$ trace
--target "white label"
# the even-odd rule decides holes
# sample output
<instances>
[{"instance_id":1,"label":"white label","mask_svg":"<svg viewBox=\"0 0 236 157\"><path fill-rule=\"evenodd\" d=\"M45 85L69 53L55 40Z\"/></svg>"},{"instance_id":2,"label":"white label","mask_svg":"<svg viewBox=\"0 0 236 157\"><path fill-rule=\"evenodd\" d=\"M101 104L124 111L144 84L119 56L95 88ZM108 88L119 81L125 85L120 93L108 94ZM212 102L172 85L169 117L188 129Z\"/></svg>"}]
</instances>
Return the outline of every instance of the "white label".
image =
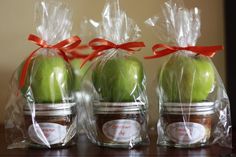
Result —
<instances>
[{"instance_id":1,"label":"white label","mask_svg":"<svg viewBox=\"0 0 236 157\"><path fill-rule=\"evenodd\" d=\"M167 126L167 127L166 131L169 138L173 141L179 144L193 144L198 142L202 140L206 135L206 130L204 126L200 124L196 123L188 122L176 122L178 123L173 123Z\"/></svg>"},{"instance_id":2,"label":"white label","mask_svg":"<svg viewBox=\"0 0 236 157\"><path fill-rule=\"evenodd\" d=\"M67 131L66 126L61 125L54 123L37 123L39 124L32 125L28 128L28 132L29 136L33 142L43 145L51 145L56 144L62 142L62 140L66 137L66 133Z\"/></svg>"},{"instance_id":3,"label":"white label","mask_svg":"<svg viewBox=\"0 0 236 157\"><path fill-rule=\"evenodd\" d=\"M112 140L116 142L128 142L132 140L133 140L139 136L140 136L140 132L141 128L140 124L136 121L132 120L128 120L122 119L121 120L117 120L109 121L104 124L102 129L105 136L111 140Z\"/></svg>"}]
</instances>

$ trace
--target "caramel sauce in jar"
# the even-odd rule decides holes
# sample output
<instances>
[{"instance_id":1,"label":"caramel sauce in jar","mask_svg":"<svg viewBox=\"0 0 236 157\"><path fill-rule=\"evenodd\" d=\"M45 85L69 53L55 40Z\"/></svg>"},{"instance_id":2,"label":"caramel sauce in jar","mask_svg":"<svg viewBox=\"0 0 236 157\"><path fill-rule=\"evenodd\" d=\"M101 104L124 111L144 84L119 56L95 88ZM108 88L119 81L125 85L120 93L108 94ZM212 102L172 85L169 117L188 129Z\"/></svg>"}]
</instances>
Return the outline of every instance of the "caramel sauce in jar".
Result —
<instances>
[{"instance_id":1,"label":"caramel sauce in jar","mask_svg":"<svg viewBox=\"0 0 236 157\"><path fill-rule=\"evenodd\" d=\"M28 142L30 147L45 148L61 148L76 144L76 130L77 132L76 108L75 103L63 103L61 104L35 104L33 108L28 105L24 106L24 116L27 135Z\"/></svg>"},{"instance_id":2,"label":"caramel sauce in jar","mask_svg":"<svg viewBox=\"0 0 236 157\"><path fill-rule=\"evenodd\" d=\"M164 137L159 138L166 139L159 144L163 145L183 148L191 148L204 146L209 144L209 141L211 137L212 131L213 122L214 108L214 103L210 102L203 102L199 103L193 103L189 104L179 103L167 103L163 105L163 111L161 117L164 130Z\"/></svg>"},{"instance_id":3,"label":"caramel sauce in jar","mask_svg":"<svg viewBox=\"0 0 236 157\"><path fill-rule=\"evenodd\" d=\"M97 138L99 145L103 146L119 148L124 148L131 147L134 145L139 144L143 142L147 135L147 124L146 109L144 104L140 103L134 103L98 103L94 105L94 111L96 127L97 134Z\"/></svg>"}]
</instances>

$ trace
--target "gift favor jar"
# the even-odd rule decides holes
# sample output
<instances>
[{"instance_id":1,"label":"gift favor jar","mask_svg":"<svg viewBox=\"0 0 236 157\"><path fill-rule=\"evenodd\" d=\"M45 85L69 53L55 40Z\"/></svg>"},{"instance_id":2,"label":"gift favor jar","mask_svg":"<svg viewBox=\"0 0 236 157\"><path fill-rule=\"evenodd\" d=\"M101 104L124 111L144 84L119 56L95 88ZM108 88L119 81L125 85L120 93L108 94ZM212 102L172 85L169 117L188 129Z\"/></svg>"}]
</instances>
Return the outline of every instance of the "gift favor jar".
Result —
<instances>
[{"instance_id":1,"label":"gift favor jar","mask_svg":"<svg viewBox=\"0 0 236 157\"><path fill-rule=\"evenodd\" d=\"M146 136L147 124L146 109L144 104L139 102L123 103L106 103L100 102L94 104L94 112L97 134L97 140L99 141L99 145L103 146L112 147L124 148L131 147L130 144L137 144L142 143Z\"/></svg>"},{"instance_id":2,"label":"gift favor jar","mask_svg":"<svg viewBox=\"0 0 236 157\"><path fill-rule=\"evenodd\" d=\"M160 144L163 145L184 148L199 147L203 146L208 145L212 134L212 129L214 121L213 119L214 115L214 102L201 102L199 103L165 103L163 106L163 111L161 116L164 128L164 137L161 138L165 140Z\"/></svg>"},{"instance_id":3,"label":"gift favor jar","mask_svg":"<svg viewBox=\"0 0 236 157\"><path fill-rule=\"evenodd\" d=\"M76 107L75 103L62 103L60 104L36 104L32 106L28 105L24 106L24 114L27 137L29 140L29 145L33 147L46 148L54 148L65 147L76 143L75 138L76 140L76 129L77 131L76 124L77 123L76 116Z\"/></svg>"}]
</instances>

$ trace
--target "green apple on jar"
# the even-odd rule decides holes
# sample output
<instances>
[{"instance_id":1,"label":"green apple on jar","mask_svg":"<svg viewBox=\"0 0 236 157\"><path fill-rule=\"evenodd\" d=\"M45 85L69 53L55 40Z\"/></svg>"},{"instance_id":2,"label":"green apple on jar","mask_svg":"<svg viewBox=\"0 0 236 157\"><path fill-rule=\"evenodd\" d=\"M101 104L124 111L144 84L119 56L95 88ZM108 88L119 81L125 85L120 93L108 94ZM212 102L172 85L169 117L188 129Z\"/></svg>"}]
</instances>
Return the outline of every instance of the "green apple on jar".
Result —
<instances>
[{"instance_id":1,"label":"green apple on jar","mask_svg":"<svg viewBox=\"0 0 236 157\"><path fill-rule=\"evenodd\" d=\"M215 74L214 69L211 62L209 58L204 56L198 55L192 56L186 55L182 55L176 54L178 55L173 55L163 67L160 72L159 79L159 84L163 92L164 100L170 102L196 102L205 101L210 93L214 90L215 82Z\"/></svg>"},{"instance_id":2,"label":"green apple on jar","mask_svg":"<svg viewBox=\"0 0 236 157\"><path fill-rule=\"evenodd\" d=\"M71 95L71 91L73 79L73 75L71 67L63 58L59 56L39 55L32 59L30 65L28 69L24 87L21 89L22 93L26 96L30 90L35 103L53 103L62 102L68 99ZM22 68L24 64L24 62L23 62L20 67L19 74L21 74Z\"/></svg>"},{"instance_id":3,"label":"green apple on jar","mask_svg":"<svg viewBox=\"0 0 236 157\"><path fill-rule=\"evenodd\" d=\"M119 57L110 59L105 62L101 62L93 69L92 74L92 81L96 90L100 94L102 101L109 102L130 102L137 101L140 97L140 92L142 92L143 88L144 75L142 63L137 59L134 57L128 56L123 58Z\"/></svg>"}]
</instances>

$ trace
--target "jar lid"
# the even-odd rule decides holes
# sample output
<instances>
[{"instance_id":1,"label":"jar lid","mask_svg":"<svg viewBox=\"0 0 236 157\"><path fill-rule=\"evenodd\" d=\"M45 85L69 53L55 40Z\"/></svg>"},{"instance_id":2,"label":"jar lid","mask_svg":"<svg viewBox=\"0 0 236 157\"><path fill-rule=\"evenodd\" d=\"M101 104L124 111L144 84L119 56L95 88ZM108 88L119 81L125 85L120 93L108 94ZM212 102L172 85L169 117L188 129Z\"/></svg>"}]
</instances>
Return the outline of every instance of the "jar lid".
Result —
<instances>
[{"instance_id":1,"label":"jar lid","mask_svg":"<svg viewBox=\"0 0 236 157\"><path fill-rule=\"evenodd\" d=\"M30 105L32 104L27 104L24 106L24 110L32 110L33 108L37 111L44 110L42 111L49 110L47 111L54 110L61 110L73 108L76 104L77 103L54 103L52 104L48 103L44 103L46 104L40 103L42 104L38 104Z\"/></svg>"},{"instance_id":2,"label":"jar lid","mask_svg":"<svg viewBox=\"0 0 236 157\"><path fill-rule=\"evenodd\" d=\"M199 102L197 103L164 103L163 108L164 112L170 114L210 114L214 113L215 106L214 102Z\"/></svg>"},{"instance_id":3,"label":"jar lid","mask_svg":"<svg viewBox=\"0 0 236 157\"><path fill-rule=\"evenodd\" d=\"M40 116L63 116L70 115L76 112L76 103L60 103L56 104L36 104L32 106L31 106L28 104L24 106L24 114L27 115L32 115L35 111L35 115Z\"/></svg>"},{"instance_id":4,"label":"jar lid","mask_svg":"<svg viewBox=\"0 0 236 157\"><path fill-rule=\"evenodd\" d=\"M162 105L165 107L210 107L214 106L214 102L203 102L189 103L184 103L180 102L182 103L171 102L167 102Z\"/></svg>"},{"instance_id":5,"label":"jar lid","mask_svg":"<svg viewBox=\"0 0 236 157\"><path fill-rule=\"evenodd\" d=\"M200 111L192 112L186 112L172 111L164 111L164 114L179 115L183 116L184 115L210 115L216 113L212 110L208 110L210 111L204 111L198 112Z\"/></svg>"},{"instance_id":6,"label":"jar lid","mask_svg":"<svg viewBox=\"0 0 236 157\"><path fill-rule=\"evenodd\" d=\"M114 102L116 103L106 102L97 102L92 106L94 107L93 109L95 113L102 114L123 114L121 113L132 114L136 113L145 112L146 110L146 105L142 102L130 102L126 103L118 102L120 103Z\"/></svg>"}]
</instances>

